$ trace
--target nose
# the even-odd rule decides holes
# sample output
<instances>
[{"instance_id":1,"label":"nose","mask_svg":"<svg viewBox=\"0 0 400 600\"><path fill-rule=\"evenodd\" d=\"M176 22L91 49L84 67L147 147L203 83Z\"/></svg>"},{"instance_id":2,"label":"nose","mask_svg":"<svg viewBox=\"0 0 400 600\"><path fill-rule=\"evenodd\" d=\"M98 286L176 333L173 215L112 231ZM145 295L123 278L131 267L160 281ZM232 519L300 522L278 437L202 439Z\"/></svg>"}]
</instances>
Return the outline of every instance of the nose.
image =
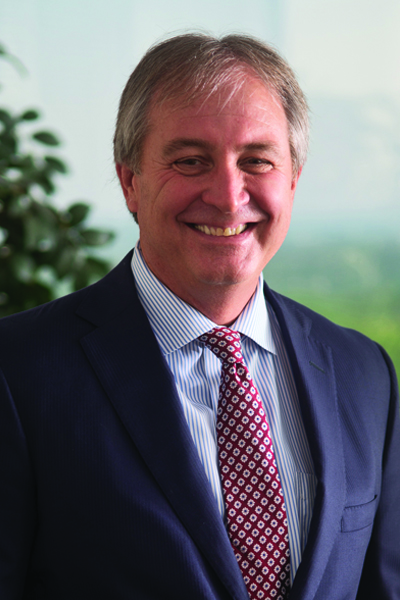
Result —
<instances>
[{"instance_id":1,"label":"nose","mask_svg":"<svg viewBox=\"0 0 400 600\"><path fill-rule=\"evenodd\" d=\"M207 185L202 194L202 200L207 204L214 206L224 213L233 213L237 212L239 208L248 203L250 197L246 187L244 173L240 170L236 164L225 164L214 168L211 172Z\"/></svg>"}]
</instances>

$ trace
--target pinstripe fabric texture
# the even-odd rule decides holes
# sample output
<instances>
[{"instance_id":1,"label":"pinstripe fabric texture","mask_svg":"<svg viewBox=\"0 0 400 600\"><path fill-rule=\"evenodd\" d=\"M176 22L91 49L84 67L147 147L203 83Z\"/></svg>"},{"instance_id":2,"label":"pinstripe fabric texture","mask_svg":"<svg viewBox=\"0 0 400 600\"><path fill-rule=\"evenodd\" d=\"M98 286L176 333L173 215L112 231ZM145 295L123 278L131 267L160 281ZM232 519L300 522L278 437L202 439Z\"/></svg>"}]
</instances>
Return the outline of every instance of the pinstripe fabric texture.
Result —
<instances>
[{"instance_id":1,"label":"pinstripe fabric texture","mask_svg":"<svg viewBox=\"0 0 400 600\"><path fill-rule=\"evenodd\" d=\"M297 393L279 325L272 309L265 304L261 275L255 294L230 328L241 333L243 356L261 397L269 424L286 503L291 557L291 578L292 582L299 565L307 537L312 514L316 485L312 459L301 416ZM221 362L208 348L204 348L197 338L217 325L176 296L151 273L144 260L138 243L132 258L132 268L139 297L162 352L174 376L186 419L222 517L225 518L225 507L219 474L216 432L216 420L221 368Z\"/></svg>"}]
</instances>

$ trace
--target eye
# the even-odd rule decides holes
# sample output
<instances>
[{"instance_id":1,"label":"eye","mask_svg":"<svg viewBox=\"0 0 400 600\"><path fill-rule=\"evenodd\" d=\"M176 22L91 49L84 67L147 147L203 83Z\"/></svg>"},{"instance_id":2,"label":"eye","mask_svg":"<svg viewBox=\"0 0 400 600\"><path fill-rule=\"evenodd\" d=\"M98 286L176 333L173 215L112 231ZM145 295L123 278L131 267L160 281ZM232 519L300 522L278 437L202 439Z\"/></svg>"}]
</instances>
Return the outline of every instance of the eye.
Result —
<instances>
[{"instance_id":1,"label":"eye","mask_svg":"<svg viewBox=\"0 0 400 600\"><path fill-rule=\"evenodd\" d=\"M269 171L273 168L273 164L269 160L265 158L255 157L249 157L242 160L240 164L241 169L247 172L254 173L265 173Z\"/></svg>"},{"instance_id":2,"label":"eye","mask_svg":"<svg viewBox=\"0 0 400 600\"><path fill-rule=\"evenodd\" d=\"M173 167L179 172L185 175L191 176L192 175L194 176L202 173L206 171L210 168L209 162L203 157L193 156L188 156L190 157L180 158L173 162Z\"/></svg>"}]
</instances>

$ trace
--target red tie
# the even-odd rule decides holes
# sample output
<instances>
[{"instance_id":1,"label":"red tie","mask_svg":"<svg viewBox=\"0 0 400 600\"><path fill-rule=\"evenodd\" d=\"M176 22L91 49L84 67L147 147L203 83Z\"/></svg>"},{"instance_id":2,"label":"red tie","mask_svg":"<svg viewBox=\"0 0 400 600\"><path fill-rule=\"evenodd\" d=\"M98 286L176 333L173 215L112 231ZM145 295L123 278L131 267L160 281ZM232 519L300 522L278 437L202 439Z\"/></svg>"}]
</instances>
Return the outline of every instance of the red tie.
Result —
<instances>
[{"instance_id":1,"label":"red tie","mask_svg":"<svg viewBox=\"0 0 400 600\"><path fill-rule=\"evenodd\" d=\"M225 501L229 537L242 573L251 600L287 600L290 586L290 560L286 509L268 425L259 394L244 362L241 350L240 334L226 327L217 327L198 338L222 361L222 366L217 418L217 429L220 471Z\"/></svg>"}]
</instances>

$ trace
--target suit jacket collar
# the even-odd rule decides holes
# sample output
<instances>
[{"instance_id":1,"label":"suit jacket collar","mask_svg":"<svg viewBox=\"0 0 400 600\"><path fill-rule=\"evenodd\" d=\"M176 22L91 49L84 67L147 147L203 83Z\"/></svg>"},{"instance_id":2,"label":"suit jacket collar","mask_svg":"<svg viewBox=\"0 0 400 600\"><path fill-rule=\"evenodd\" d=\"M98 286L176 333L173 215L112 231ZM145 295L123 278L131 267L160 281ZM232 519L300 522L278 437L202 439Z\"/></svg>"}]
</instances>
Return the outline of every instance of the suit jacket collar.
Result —
<instances>
[{"instance_id":1,"label":"suit jacket collar","mask_svg":"<svg viewBox=\"0 0 400 600\"><path fill-rule=\"evenodd\" d=\"M76 314L98 326L81 340L82 346L106 393L140 453L166 497L198 547L226 587L231 597L237 600L248 600L248 594L210 486L187 425L172 375L162 355L136 293L130 265L131 253L105 278L88 290Z\"/></svg>"},{"instance_id":2,"label":"suit jacket collar","mask_svg":"<svg viewBox=\"0 0 400 600\"><path fill-rule=\"evenodd\" d=\"M234 599L247 600L248 596L213 495L186 422L171 373L163 358L136 293L130 266L131 252L108 276L87 290L83 301L77 311L78 315L94 324L96 328L82 339L81 343L109 398L136 446L166 496L197 545L219 576ZM301 307L266 288L266 294L279 320L291 363L298 391L302 413L318 480L317 491L307 545L291 591L291 600L310 600L314 598L328 561L344 504L344 464L338 420L336 390L331 348L313 335L312 319L305 314Z\"/></svg>"},{"instance_id":3,"label":"suit jacket collar","mask_svg":"<svg viewBox=\"0 0 400 600\"><path fill-rule=\"evenodd\" d=\"M273 292L266 287L266 295L277 315L282 331L292 368L298 392L303 419L318 481L312 519L307 542L291 593L291 600L310 600L316 597L318 587L327 564L340 523L345 501L345 467L338 412L336 385L332 348L314 331L312 313L296 303Z\"/></svg>"}]
</instances>

